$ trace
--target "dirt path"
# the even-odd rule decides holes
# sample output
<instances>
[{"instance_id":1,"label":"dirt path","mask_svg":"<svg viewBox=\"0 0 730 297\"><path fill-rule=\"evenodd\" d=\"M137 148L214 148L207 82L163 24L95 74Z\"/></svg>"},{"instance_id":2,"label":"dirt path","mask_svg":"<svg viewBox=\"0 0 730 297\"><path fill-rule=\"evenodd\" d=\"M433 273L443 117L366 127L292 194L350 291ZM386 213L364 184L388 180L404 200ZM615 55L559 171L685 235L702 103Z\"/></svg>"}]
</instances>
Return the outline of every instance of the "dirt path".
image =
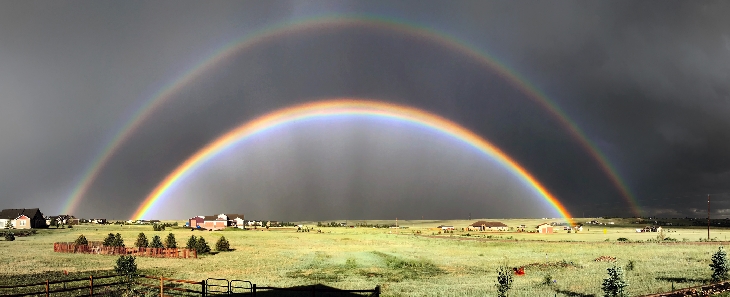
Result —
<instances>
[{"instance_id":1,"label":"dirt path","mask_svg":"<svg viewBox=\"0 0 730 297\"><path fill-rule=\"evenodd\" d=\"M536 242L561 244L583 244L587 243L596 244L645 244L650 243L666 245L730 245L730 241L693 242L685 242L677 241L675 242L671 241L658 243L659 242L630 242L608 241L610 242L602 241L553 241L545 240L503 239L494 239L475 237L469 237L456 235L452 236L426 235L419 234L399 234L405 236L415 236L429 238L446 239L455 240L472 241L495 242Z\"/></svg>"}]
</instances>

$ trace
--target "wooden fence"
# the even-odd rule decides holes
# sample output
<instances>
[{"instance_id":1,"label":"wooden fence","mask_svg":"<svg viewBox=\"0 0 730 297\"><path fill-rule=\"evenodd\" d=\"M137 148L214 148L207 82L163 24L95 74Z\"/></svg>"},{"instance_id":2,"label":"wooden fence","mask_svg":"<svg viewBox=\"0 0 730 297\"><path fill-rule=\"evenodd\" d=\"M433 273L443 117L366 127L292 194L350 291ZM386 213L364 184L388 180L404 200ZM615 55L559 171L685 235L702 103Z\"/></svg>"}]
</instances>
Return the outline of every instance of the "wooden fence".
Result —
<instances>
[{"instance_id":1,"label":"wooden fence","mask_svg":"<svg viewBox=\"0 0 730 297\"><path fill-rule=\"evenodd\" d=\"M83 278L54 281L45 280L45 282L20 285L6 286L0 286L0 295L12 297L31 296L49 296L55 293L71 292L76 291L78 295L80 291L87 291L91 297L96 293L98 294L101 288L106 288L113 287L124 284L115 274L110 276L106 276ZM9 294L4 292L4 288L12 290ZM107 281L98 282L103 279Z\"/></svg>"},{"instance_id":2,"label":"wooden fence","mask_svg":"<svg viewBox=\"0 0 730 297\"><path fill-rule=\"evenodd\" d=\"M150 248L114 247L99 245L77 245L73 243L68 243L58 242L54 244L54 252L71 253L99 254L106 255L129 255L145 257L174 258L197 258L197 254L196 250L172 248Z\"/></svg>"}]
</instances>

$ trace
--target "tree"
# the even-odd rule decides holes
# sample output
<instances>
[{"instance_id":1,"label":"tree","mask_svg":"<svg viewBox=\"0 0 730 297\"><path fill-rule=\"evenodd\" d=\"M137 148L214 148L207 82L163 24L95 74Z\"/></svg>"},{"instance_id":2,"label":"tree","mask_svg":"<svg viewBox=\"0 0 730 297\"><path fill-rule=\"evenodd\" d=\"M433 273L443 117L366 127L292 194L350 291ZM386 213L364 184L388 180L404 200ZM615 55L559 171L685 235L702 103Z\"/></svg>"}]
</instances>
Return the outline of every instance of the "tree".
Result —
<instances>
[{"instance_id":1,"label":"tree","mask_svg":"<svg viewBox=\"0 0 730 297\"><path fill-rule=\"evenodd\" d=\"M122 237L120 233L116 233L114 239L112 246L117 247L124 247L125 245Z\"/></svg>"},{"instance_id":2,"label":"tree","mask_svg":"<svg viewBox=\"0 0 730 297\"><path fill-rule=\"evenodd\" d=\"M83 234L82 235L78 235L80 236L75 240L74 244L77 245L86 245L89 243Z\"/></svg>"},{"instance_id":3,"label":"tree","mask_svg":"<svg viewBox=\"0 0 730 297\"><path fill-rule=\"evenodd\" d=\"M615 266L608 269L608 278L604 279L602 285L602 289L604 292L604 297L618 297L625 296L625 289L628 285L623 277L623 272L621 267Z\"/></svg>"},{"instance_id":4,"label":"tree","mask_svg":"<svg viewBox=\"0 0 730 297\"><path fill-rule=\"evenodd\" d=\"M13 229L13 226L11 221L9 219L7 222L6 220L5 229Z\"/></svg>"},{"instance_id":5,"label":"tree","mask_svg":"<svg viewBox=\"0 0 730 297\"><path fill-rule=\"evenodd\" d=\"M212 250L211 249L203 237L201 237L203 236L199 237L197 243L195 247L196 252L199 254L206 254L210 252Z\"/></svg>"},{"instance_id":6,"label":"tree","mask_svg":"<svg viewBox=\"0 0 730 297\"><path fill-rule=\"evenodd\" d=\"M198 240L197 242L197 237L194 235L192 235L188 240L186 246L187 249L195 250Z\"/></svg>"},{"instance_id":7,"label":"tree","mask_svg":"<svg viewBox=\"0 0 730 297\"><path fill-rule=\"evenodd\" d=\"M117 274L124 277L124 280L130 285L132 279L137 276L137 266L135 262L135 257L131 256L123 255L117 259L114 269Z\"/></svg>"},{"instance_id":8,"label":"tree","mask_svg":"<svg viewBox=\"0 0 730 297\"><path fill-rule=\"evenodd\" d=\"M139 248L145 248L149 246L149 243L147 238L145 234L141 232L140 232L137 239L135 243L135 246Z\"/></svg>"},{"instance_id":9,"label":"tree","mask_svg":"<svg viewBox=\"0 0 730 297\"><path fill-rule=\"evenodd\" d=\"M713 254L712 259L712 263L709 265L713 271L711 278L715 282L729 279L728 278L728 273L730 269L728 266L727 256L725 252L721 246L717 252Z\"/></svg>"},{"instance_id":10,"label":"tree","mask_svg":"<svg viewBox=\"0 0 730 297\"><path fill-rule=\"evenodd\" d=\"M175 237L173 233L169 233L165 241L165 246L168 248L177 248L176 241Z\"/></svg>"},{"instance_id":11,"label":"tree","mask_svg":"<svg viewBox=\"0 0 730 297\"><path fill-rule=\"evenodd\" d=\"M113 233L109 233L107 237L103 240L102 245L107 246L114 246L115 238L114 234Z\"/></svg>"},{"instance_id":12,"label":"tree","mask_svg":"<svg viewBox=\"0 0 730 297\"><path fill-rule=\"evenodd\" d=\"M216 250L219 251L229 251L230 247L230 245L226 238L223 236L217 241L216 246Z\"/></svg>"},{"instance_id":13,"label":"tree","mask_svg":"<svg viewBox=\"0 0 730 297\"><path fill-rule=\"evenodd\" d=\"M5 240L8 241L14 241L15 239L15 237L13 233L11 232L6 232L5 235Z\"/></svg>"},{"instance_id":14,"label":"tree","mask_svg":"<svg viewBox=\"0 0 730 297\"><path fill-rule=\"evenodd\" d=\"M161 239L158 235L154 235L152 240L150 244L150 247L155 248L164 248L164 246L162 243Z\"/></svg>"},{"instance_id":15,"label":"tree","mask_svg":"<svg viewBox=\"0 0 730 297\"><path fill-rule=\"evenodd\" d=\"M497 270L498 275L497 278L497 284L496 284L498 292L498 297L506 297L508 293L512 286L513 280L513 272L510 268L505 265L501 265Z\"/></svg>"},{"instance_id":16,"label":"tree","mask_svg":"<svg viewBox=\"0 0 730 297\"><path fill-rule=\"evenodd\" d=\"M56 228L58 228L58 220L57 218L55 219L51 219L50 221L50 225Z\"/></svg>"}]
</instances>

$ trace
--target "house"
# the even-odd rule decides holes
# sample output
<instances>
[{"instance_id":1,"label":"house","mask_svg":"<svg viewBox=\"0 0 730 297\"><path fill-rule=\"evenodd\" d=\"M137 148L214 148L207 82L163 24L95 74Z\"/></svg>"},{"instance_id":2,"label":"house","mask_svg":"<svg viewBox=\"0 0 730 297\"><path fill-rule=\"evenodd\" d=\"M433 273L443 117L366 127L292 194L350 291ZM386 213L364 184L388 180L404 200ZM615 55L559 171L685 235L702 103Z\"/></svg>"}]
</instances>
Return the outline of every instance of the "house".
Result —
<instances>
[{"instance_id":1,"label":"house","mask_svg":"<svg viewBox=\"0 0 730 297\"><path fill-rule=\"evenodd\" d=\"M189 223L188 224L190 228L197 228L198 226L202 227L204 220L204 216L196 216L194 217L189 219Z\"/></svg>"},{"instance_id":2,"label":"house","mask_svg":"<svg viewBox=\"0 0 730 297\"><path fill-rule=\"evenodd\" d=\"M538 232L539 233L543 233L547 234L554 233L553 231L553 227L552 225L547 223L542 223L544 224L541 224L536 227Z\"/></svg>"},{"instance_id":3,"label":"house","mask_svg":"<svg viewBox=\"0 0 730 297\"><path fill-rule=\"evenodd\" d=\"M509 227L505 224L500 222L478 221L469 226L469 230L488 231L507 231Z\"/></svg>"},{"instance_id":4,"label":"house","mask_svg":"<svg viewBox=\"0 0 730 297\"><path fill-rule=\"evenodd\" d=\"M32 209L5 209L0 212L0 229L4 229L9 221L13 228L20 229L43 228L47 227L46 221L42 213L37 207Z\"/></svg>"},{"instance_id":5,"label":"house","mask_svg":"<svg viewBox=\"0 0 730 297\"><path fill-rule=\"evenodd\" d=\"M198 225L202 228L210 230L221 230L226 228L228 223L227 217L225 215L219 216L221 215L217 216L204 216L202 225L200 224Z\"/></svg>"},{"instance_id":6,"label":"house","mask_svg":"<svg viewBox=\"0 0 730 297\"><path fill-rule=\"evenodd\" d=\"M454 230L454 227L452 226L441 225L436 228L440 228L442 230Z\"/></svg>"},{"instance_id":7,"label":"house","mask_svg":"<svg viewBox=\"0 0 730 297\"><path fill-rule=\"evenodd\" d=\"M91 219L90 222L94 224L107 224L107 219L99 218L94 218L96 219Z\"/></svg>"},{"instance_id":8,"label":"house","mask_svg":"<svg viewBox=\"0 0 730 297\"><path fill-rule=\"evenodd\" d=\"M225 214L227 218L228 222L228 226L243 228L245 224L244 217L244 215L240 214Z\"/></svg>"}]
</instances>

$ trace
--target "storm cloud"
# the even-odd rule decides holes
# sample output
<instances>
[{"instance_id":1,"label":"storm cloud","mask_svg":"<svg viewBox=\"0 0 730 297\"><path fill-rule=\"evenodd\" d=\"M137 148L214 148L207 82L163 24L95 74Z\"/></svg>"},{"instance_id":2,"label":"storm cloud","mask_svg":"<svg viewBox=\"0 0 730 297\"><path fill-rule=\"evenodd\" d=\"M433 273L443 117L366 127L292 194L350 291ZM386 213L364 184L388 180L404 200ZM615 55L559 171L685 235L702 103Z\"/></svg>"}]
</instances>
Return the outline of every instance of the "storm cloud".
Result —
<instances>
[{"instance_id":1,"label":"storm cloud","mask_svg":"<svg viewBox=\"0 0 730 297\"><path fill-rule=\"evenodd\" d=\"M231 42L277 24L329 15L357 15L383 18L434 30L484 52L526 80L522 87L508 82L499 69L487 68L466 53L432 40L367 26L332 26L282 35L250 47L215 65L179 90L135 131L102 169L74 215L127 219L152 189L181 162L221 134L256 117L290 105L329 98L356 97L408 105L448 118L484 137L521 164L549 189L574 216L631 216L633 210L597 162L556 117L523 90L527 85L537 87L578 126L620 174L645 215L676 217L701 215L708 194L713 194L718 218L730 215L730 25L730 3L719 1L688 2L630 1L476 1L445 4L437 1L274 1L257 3L172 1L134 2L25 1L0 3L0 208L39 208L47 214L60 213L95 157L141 106L167 85ZM251 217L284 220L420 218L515 217L555 216L556 212L522 181L492 159L449 136L402 122L353 117L290 124L237 144L199 168L165 195L166 206L155 208L154 218L182 218L204 213L241 212Z\"/></svg>"}]
</instances>

